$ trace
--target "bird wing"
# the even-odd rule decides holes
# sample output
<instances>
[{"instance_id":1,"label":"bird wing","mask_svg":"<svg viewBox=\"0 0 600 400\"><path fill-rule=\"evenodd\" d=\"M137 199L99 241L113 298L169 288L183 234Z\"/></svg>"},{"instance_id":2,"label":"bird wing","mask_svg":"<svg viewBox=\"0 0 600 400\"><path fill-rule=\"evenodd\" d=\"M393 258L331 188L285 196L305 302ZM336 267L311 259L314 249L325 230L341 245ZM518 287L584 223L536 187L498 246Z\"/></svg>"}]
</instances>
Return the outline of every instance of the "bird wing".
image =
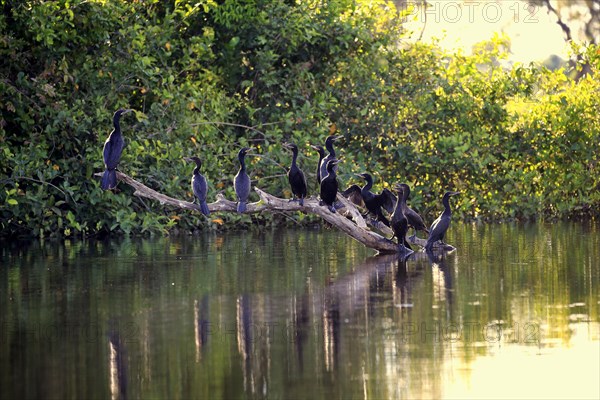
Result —
<instances>
[{"instance_id":1,"label":"bird wing","mask_svg":"<svg viewBox=\"0 0 600 400\"><path fill-rule=\"evenodd\" d=\"M433 223L430 228L430 232L429 236L428 241L433 241L442 240L445 234L445 233L449 226L450 220L449 218L444 218L443 216L439 216Z\"/></svg>"},{"instance_id":2,"label":"bird wing","mask_svg":"<svg viewBox=\"0 0 600 400\"><path fill-rule=\"evenodd\" d=\"M194 194L197 197L201 200L206 200L206 197L208 189L207 182L204 176L200 174L196 174L198 175L193 175L192 182L192 186Z\"/></svg>"},{"instance_id":3,"label":"bird wing","mask_svg":"<svg viewBox=\"0 0 600 400\"><path fill-rule=\"evenodd\" d=\"M104 162L107 168L111 169L115 169L119 163L124 144L123 138L119 136L115 136L113 131L109 136L105 143L103 150L103 154Z\"/></svg>"},{"instance_id":4,"label":"bird wing","mask_svg":"<svg viewBox=\"0 0 600 400\"><path fill-rule=\"evenodd\" d=\"M413 209L407 206L405 214L409 222L415 229L429 231L426 227L424 222L422 218L418 213L418 212Z\"/></svg>"},{"instance_id":5,"label":"bird wing","mask_svg":"<svg viewBox=\"0 0 600 400\"><path fill-rule=\"evenodd\" d=\"M365 206L361 193L361 189L358 185L354 184L352 185L342 192L342 195L350 200L354 204L364 208Z\"/></svg>"},{"instance_id":6,"label":"bird wing","mask_svg":"<svg viewBox=\"0 0 600 400\"><path fill-rule=\"evenodd\" d=\"M397 200L396 196L389 190L387 189L383 189L382 193L379 195L381 203L381 205L388 213L392 214Z\"/></svg>"},{"instance_id":7,"label":"bird wing","mask_svg":"<svg viewBox=\"0 0 600 400\"><path fill-rule=\"evenodd\" d=\"M103 159L105 164L107 164L110 162L110 158L112 147L112 143L109 137L109 139L106 140L103 149Z\"/></svg>"}]
</instances>

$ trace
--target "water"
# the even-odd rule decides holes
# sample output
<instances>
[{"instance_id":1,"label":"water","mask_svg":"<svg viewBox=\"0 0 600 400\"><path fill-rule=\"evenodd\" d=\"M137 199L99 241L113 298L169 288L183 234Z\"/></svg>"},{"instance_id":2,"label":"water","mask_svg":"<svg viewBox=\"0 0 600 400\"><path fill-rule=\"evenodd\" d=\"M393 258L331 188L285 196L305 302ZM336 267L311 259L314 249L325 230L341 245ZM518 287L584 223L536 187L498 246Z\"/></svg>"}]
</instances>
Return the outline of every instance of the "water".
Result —
<instances>
[{"instance_id":1,"label":"water","mask_svg":"<svg viewBox=\"0 0 600 400\"><path fill-rule=\"evenodd\" d=\"M442 258L430 259L422 252L401 263L393 256L373 257L374 252L334 230L283 230L265 233L232 233L183 238L53 243L49 241L22 246L5 243L0 249L0 398L324 398L328 399L377 398L599 398L600 354L600 228L596 225L562 223L522 225L452 225L446 240L458 249Z\"/></svg>"}]
</instances>

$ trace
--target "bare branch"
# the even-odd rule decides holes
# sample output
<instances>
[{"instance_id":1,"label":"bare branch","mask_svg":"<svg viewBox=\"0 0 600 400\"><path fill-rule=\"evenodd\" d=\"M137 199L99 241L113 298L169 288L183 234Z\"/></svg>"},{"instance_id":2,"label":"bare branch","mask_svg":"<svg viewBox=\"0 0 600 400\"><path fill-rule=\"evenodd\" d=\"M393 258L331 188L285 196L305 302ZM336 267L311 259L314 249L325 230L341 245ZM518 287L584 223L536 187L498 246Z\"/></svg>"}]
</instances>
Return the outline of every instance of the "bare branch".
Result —
<instances>
[{"instance_id":1,"label":"bare branch","mask_svg":"<svg viewBox=\"0 0 600 400\"><path fill-rule=\"evenodd\" d=\"M270 212L302 212L308 214L315 214L351 237L368 247L383 253L396 253L399 245L382 235L392 236L392 230L378 221L365 220L353 204L342 196L338 196L338 201L344 206L333 214L328 208L321 205L318 199L311 197L304 200L304 205L300 206L298 202L276 197L267 193L260 189L254 188L260 198L259 202L249 203L245 213ZM129 185L135 189L134 195L158 201L163 204L183 209L196 211L200 212L200 208L197 204L167 196L148 187L125 174L117 171L117 179ZM237 203L227 199L221 194L217 194L217 201L207 204L211 212L237 212ZM409 243L424 247L427 240L417 238L408 238ZM435 247L448 251L455 248L448 245L440 245ZM379 230L383 235L367 229L369 225ZM103 173L96 173L100 177Z\"/></svg>"}]
</instances>

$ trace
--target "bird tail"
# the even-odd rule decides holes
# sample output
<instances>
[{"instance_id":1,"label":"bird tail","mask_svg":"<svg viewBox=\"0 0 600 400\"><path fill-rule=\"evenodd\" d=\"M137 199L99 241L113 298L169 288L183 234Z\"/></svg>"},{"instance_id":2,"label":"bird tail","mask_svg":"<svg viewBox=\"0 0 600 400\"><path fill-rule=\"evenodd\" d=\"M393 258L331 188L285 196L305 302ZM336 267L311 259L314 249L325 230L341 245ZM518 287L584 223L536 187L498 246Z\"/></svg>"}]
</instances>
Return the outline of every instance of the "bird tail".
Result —
<instances>
[{"instance_id":1,"label":"bird tail","mask_svg":"<svg viewBox=\"0 0 600 400\"><path fill-rule=\"evenodd\" d=\"M246 202L244 201L239 201L237 207L237 212L240 213L244 213L246 210Z\"/></svg>"},{"instance_id":2,"label":"bird tail","mask_svg":"<svg viewBox=\"0 0 600 400\"><path fill-rule=\"evenodd\" d=\"M101 182L101 188L104 190L114 189L117 185L117 181L116 170L106 169L103 174Z\"/></svg>"},{"instance_id":3,"label":"bird tail","mask_svg":"<svg viewBox=\"0 0 600 400\"><path fill-rule=\"evenodd\" d=\"M210 212L209 208L205 200L200 203L201 212L206 216L207 216L211 213Z\"/></svg>"}]
</instances>

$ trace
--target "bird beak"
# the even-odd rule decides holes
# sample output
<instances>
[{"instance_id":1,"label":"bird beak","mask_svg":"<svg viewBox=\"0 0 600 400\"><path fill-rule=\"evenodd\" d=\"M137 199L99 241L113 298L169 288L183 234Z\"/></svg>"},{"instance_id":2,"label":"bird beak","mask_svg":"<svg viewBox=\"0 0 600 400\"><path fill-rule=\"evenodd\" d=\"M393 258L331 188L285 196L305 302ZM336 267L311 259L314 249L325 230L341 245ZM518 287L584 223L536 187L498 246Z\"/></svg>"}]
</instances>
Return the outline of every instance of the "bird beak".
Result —
<instances>
[{"instance_id":1,"label":"bird beak","mask_svg":"<svg viewBox=\"0 0 600 400\"><path fill-rule=\"evenodd\" d=\"M344 137L341 135L337 135L336 137L335 135L332 139L335 141L340 139Z\"/></svg>"},{"instance_id":2,"label":"bird beak","mask_svg":"<svg viewBox=\"0 0 600 400\"><path fill-rule=\"evenodd\" d=\"M311 145L309 146L315 150L318 150L318 147L314 145Z\"/></svg>"},{"instance_id":3,"label":"bird beak","mask_svg":"<svg viewBox=\"0 0 600 400\"><path fill-rule=\"evenodd\" d=\"M285 141L282 145L287 148L291 148L291 144L286 142Z\"/></svg>"},{"instance_id":4,"label":"bird beak","mask_svg":"<svg viewBox=\"0 0 600 400\"><path fill-rule=\"evenodd\" d=\"M193 161L190 159L192 158L187 157L183 157L183 160L187 162Z\"/></svg>"},{"instance_id":5,"label":"bird beak","mask_svg":"<svg viewBox=\"0 0 600 400\"><path fill-rule=\"evenodd\" d=\"M460 194L460 192L451 192L450 196L451 195L452 196Z\"/></svg>"},{"instance_id":6,"label":"bird beak","mask_svg":"<svg viewBox=\"0 0 600 400\"><path fill-rule=\"evenodd\" d=\"M123 115L129 113L136 110L132 109L125 109L123 113L122 113Z\"/></svg>"}]
</instances>

